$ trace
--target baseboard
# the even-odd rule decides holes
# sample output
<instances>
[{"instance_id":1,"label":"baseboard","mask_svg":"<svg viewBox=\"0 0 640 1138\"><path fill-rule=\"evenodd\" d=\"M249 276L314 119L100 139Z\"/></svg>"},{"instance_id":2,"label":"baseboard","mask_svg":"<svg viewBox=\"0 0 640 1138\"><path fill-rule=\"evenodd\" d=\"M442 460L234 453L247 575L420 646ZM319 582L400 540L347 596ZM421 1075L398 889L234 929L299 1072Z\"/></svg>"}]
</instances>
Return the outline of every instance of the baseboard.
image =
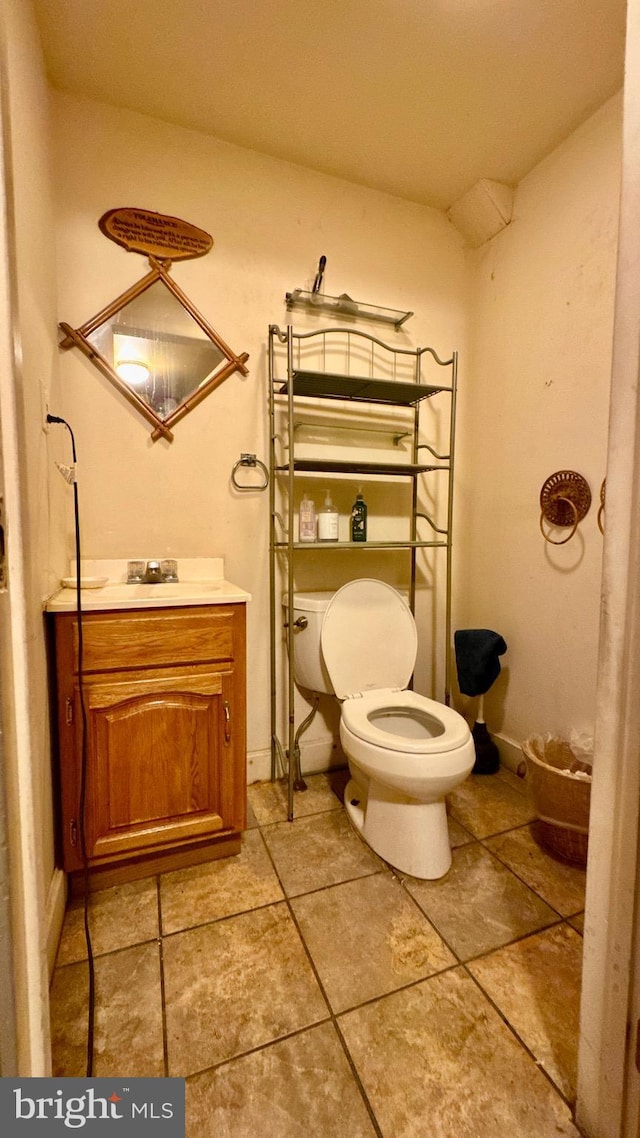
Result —
<instances>
[{"instance_id":1,"label":"baseboard","mask_svg":"<svg viewBox=\"0 0 640 1138\"><path fill-rule=\"evenodd\" d=\"M319 773L345 764L346 760L341 748L331 737L302 744L301 750L302 774ZM526 772L526 766L520 744L496 732L492 736L498 747L502 766L523 777ZM247 783L269 780L271 776L271 753L268 748L247 754Z\"/></svg>"},{"instance_id":2,"label":"baseboard","mask_svg":"<svg viewBox=\"0 0 640 1138\"><path fill-rule=\"evenodd\" d=\"M492 737L496 743L499 751L501 764L505 767L521 777L526 777L526 765L521 746L514 741L496 732Z\"/></svg>"},{"instance_id":3,"label":"baseboard","mask_svg":"<svg viewBox=\"0 0 640 1138\"><path fill-rule=\"evenodd\" d=\"M301 765L303 774L318 773L344 765L346 760L339 744L331 737L301 744ZM247 784L271 779L271 753L269 748L247 754Z\"/></svg>"},{"instance_id":4,"label":"baseboard","mask_svg":"<svg viewBox=\"0 0 640 1138\"><path fill-rule=\"evenodd\" d=\"M53 872L46 903L46 951L49 974L51 980L54 968L65 915L67 896L67 882L65 873L61 870L56 868Z\"/></svg>"}]
</instances>

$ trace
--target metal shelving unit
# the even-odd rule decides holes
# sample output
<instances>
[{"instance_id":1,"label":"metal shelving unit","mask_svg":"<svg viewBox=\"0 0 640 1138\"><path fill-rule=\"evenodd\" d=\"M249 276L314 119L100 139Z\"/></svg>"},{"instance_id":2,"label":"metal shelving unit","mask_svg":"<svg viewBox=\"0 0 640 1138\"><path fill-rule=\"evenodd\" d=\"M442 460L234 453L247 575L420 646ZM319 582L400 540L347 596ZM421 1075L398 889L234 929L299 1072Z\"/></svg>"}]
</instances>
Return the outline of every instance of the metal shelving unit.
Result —
<instances>
[{"instance_id":1,"label":"metal shelving unit","mask_svg":"<svg viewBox=\"0 0 640 1138\"><path fill-rule=\"evenodd\" d=\"M278 762L288 773L288 816L293 819L294 773L297 739L294 709L295 688L294 675L295 634L291 619L286 626L287 673L285 700L288 737L283 741L278 734L278 652L282 634L282 595L286 596L289 614L293 612L294 567L297 556L319 553L323 559L337 552L404 550L409 559L411 609L415 604L416 556L420 549L443 549L446 562L445 635L445 702L449 703L450 685L451 595L451 536L457 370L457 352L443 361L432 348L393 347L364 331L334 327L304 332L272 325L269 329L270 515L271 732L272 778L277 776ZM298 477L322 472L335 477L408 481L412 491L408 539L302 543L295 538L295 484ZM328 430L355 432L370 429L372 434L387 434L398 457L393 461L335 457L321 441L311 448L315 453L301 455L300 429L312 425L316 415ZM439 454L430 443L421 442L420 409L424 402L441 396L448 401L448 452ZM418 483L422 477L446 477L446 524L439 526L434 518L418 509ZM371 405L372 427L344 425L351 412L362 413L364 405ZM425 382L425 360L436 377L444 377L445 382ZM421 522L426 524L428 536L418 535ZM429 453L428 461L420 461L423 449ZM378 425L388 415L388 425Z\"/></svg>"}]
</instances>

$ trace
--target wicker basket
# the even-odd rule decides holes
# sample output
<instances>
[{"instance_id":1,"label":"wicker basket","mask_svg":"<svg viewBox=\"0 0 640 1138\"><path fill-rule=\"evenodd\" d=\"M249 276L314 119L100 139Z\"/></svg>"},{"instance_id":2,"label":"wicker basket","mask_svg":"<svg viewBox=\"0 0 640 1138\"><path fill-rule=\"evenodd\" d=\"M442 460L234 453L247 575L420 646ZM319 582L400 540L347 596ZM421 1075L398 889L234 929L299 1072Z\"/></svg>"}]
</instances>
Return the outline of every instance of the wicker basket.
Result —
<instances>
[{"instance_id":1,"label":"wicker basket","mask_svg":"<svg viewBox=\"0 0 640 1138\"><path fill-rule=\"evenodd\" d=\"M521 745L527 761L535 808L539 819L540 838L544 845L564 860L583 866L587 861L591 779L588 768L577 758L566 740L550 737L533 736Z\"/></svg>"}]
</instances>

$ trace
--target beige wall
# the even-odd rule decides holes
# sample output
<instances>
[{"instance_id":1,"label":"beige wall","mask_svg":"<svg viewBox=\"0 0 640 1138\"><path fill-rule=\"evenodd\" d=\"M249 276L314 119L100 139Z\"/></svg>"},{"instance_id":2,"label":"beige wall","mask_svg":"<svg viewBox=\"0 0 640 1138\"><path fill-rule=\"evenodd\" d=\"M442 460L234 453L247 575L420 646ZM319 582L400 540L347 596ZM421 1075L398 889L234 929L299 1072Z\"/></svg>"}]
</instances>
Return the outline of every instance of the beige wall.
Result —
<instances>
[{"instance_id":1,"label":"beige wall","mask_svg":"<svg viewBox=\"0 0 640 1138\"><path fill-rule=\"evenodd\" d=\"M58 398L58 366L55 329L55 274L51 180L48 162L48 95L38 38L29 6L13 0L3 7L3 39L6 43L7 121L3 122L4 135L9 257L13 359L2 361L2 437L4 492L6 509L9 594L3 601L3 652L10 643L11 659L3 662L3 732L9 818L10 860L14 876L12 882L14 953L17 968L18 1048L20 1074L46 1074L48 1065L48 971L62 918L64 895L62 873L54 873L54 824L46 660L42 600L53 584L47 568L63 564L63 544L59 537L64 499L57 487L49 482L50 465L58 444L43 432L44 407L49 398Z\"/></svg>"},{"instance_id":2,"label":"beige wall","mask_svg":"<svg viewBox=\"0 0 640 1138\"><path fill-rule=\"evenodd\" d=\"M148 118L55 92L54 109L60 319L78 326L147 271L145 257L127 253L102 235L96 222L108 208L135 205L182 217L213 234L214 250L202 259L175 265L171 274L233 349L250 353L248 378L232 377L176 427L174 444L151 443L147 425L77 351L62 357L64 406L78 437L83 542L85 556L225 556L227 576L253 594L248 614L249 752L263 757L269 741L268 610L268 494L240 495L230 487L230 472L241 452L251 452L268 462L266 343L269 323L287 323L284 293L312 278L320 255L327 256L326 292L347 292L356 299L415 312L402 334L373 323L361 327L399 344L432 344L444 357L457 347L466 359L468 273L460 237L441 213L320 175ZM342 562L337 572L351 576L377 572L368 553L364 562ZM370 509L375 516L390 509L384 490L371 488ZM326 558L319 558L306 586L328 585ZM355 492L354 482L333 494L343 514L350 508ZM321 716L307 738L327 738L328 728ZM249 776L269 770L255 760Z\"/></svg>"},{"instance_id":3,"label":"beige wall","mask_svg":"<svg viewBox=\"0 0 640 1138\"><path fill-rule=\"evenodd\" d=\"M503 659L503 673L485 700L488 727L518 742L532 732L593 732L594 719L602 539L596 523L601 483L605 476L616 260L620 156L621 100L616 96L524 179L518 187L512 225L469 257L473 278L473 316L469 390L461 405L459 445L455 614L458 627L492 627L504 636L510 649ZM539 529L539 494L548 475L568 467L587 478L593 498L591 509L571 542L558 547L545 543ZM567 532L548 530L553 539L561 539Z\"/></svg>"}]
</instances>

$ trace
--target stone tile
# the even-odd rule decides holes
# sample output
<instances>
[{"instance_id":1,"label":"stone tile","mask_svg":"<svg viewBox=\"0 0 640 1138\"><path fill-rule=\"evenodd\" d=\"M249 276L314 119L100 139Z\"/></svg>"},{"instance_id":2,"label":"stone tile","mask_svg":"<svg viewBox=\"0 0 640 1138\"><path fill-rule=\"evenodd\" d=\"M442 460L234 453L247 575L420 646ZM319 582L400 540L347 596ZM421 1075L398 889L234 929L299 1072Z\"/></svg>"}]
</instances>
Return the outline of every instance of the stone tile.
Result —
<instances>
[{"instance_id":1,"label":"stone tile","mask_svg":"<svg viewBox=\"0 0 640 1138\"><path fill-rule=\"evenodd\" d=\"M296 898L290 903L333 1010L339 1012L433 974L457 962L431 925L398 882L389 875L381 873Z\"/></svg>"},{"instance_id":2,"label":"stone tile","mask_svg":"<svg viewBox=\"0 0 640 1138\"><path fill-rule=\"evenodd\" d=\"M582 938L574 930L563 924L501 949L482 959L468 964L469 969L565 1097L573 1102L576 1091L581 971L582 967Z\"/></svg>"},{"instance_id":3,"label":"stone tile","mask_svg":"<svg viewBox=\"0 0 640 1138\"><path fill-rule=\"evenodd\" d=\"M529 825L486 840L482 843L514 872L532 889L559 913L564 916L575 914L584 908L586 870L561 861L548 852L536 839L535 823Z\"/></svg>"},{"instance_id":4,"label":"stone tile","mask_svg":"<svg viewBox=\"0 0 640 1138\"><path fill-rule=\"evenodd\" d=\"M246 826L247 830L255 828L259 825L258 821L252 806L248 798L247 797L246 812L247 817L246 822Z\"/></svg>"},{"instance_id":5,"label":"stone tile","mask_svg":"<svg viewBox=\"0 0 640 1138\"><path fill-rule=\"evenodd\" d=\"M94 1076L165 1076L159 954L158 944L135 946L95 960ZM56 969L50 993L52 1044L52 1074L59 1077L84 1076L86 1072L88 985L88 965L83 962Z\"/></svg>"},{"instance_id":6,"label":"stone tile","mask_svg":"<svg viewBox=\"0 0 640 1138\"><path fill-rule=\"evenodd\" d=\"M476 840L471 833L451 817L447 817L450 844L452 849L467 844Z\"/></svg>"},{"instance_id":7,"label":"stone tile","mask_svg":"<svg viewBox=\"0 0 640 1138\"><path fill-rule=\"evenodd\" d=\"M529 794L523 794L498 775L472 775L447 797L450 815L477 838L484 838L531 822L537 816Z\"/></svg>"},{"instance_id":8,"label":"stone tile","mask_svg":"<svg viewBox=\"0 0 640 1138\"><path fill-rule=\"evenodd\" d=\"M283 900L283 893L258 829L243 834L241 854L220 859L161 875L160 880L162 921L163 933L167 934Z\"/></svg>"},{"instance_id":9,"label":"stone tile","mask_svg":"<svg viewBox=\"0 0 640 1138\"><path fill-rule=\"evenodd\" d=\"M579 1136L570 1119L569 1109L469 976L457 969L429 979L341 1016L338 1022L383 1135L395 1138L498 1138L539 1138L543 1136Z\"/></svg>"},{"instance_id":10,"label":"stone tile","mask_svg":"<svg viewBox=\"0 0 640 1138\"><path fill-rule=\"evenodd\" d=\"M281 903L176 934L163 941L166 1017L170 1075L186 1076L327 1018L328 1011L287 906Z\"/></svg>"},{"instance_id":11,"label":"stone tile","mask_svg":"<svg viewBox=\"0 0 640 1138\"><path fill-rule=\"evenodd\" d=\"M584 913L577 914L573 917L569 919L567 923L575 929L583 936L584 930L584 918L585 914Z\"/></svg>"},{"instance_id":12,"label":"stone tile","mask_svg":"<svg viewBox=\"0 0 640 1138\"><path fill-rule=\"evenodd\" d=\"M482 846L476 843L453 851L452 867L446 876L437 881L420 881L410 878L405 879L405 885L447 943L461 960L468 960L557 921L557 914Z\"/></svg>"},{"instance_id":13,"label":"stone tile","mask_svg":"<svg viewBox=\"0 0 640 1138\"><path fill-rule=\"evenodd\" d=\"M518 792L524 796L530 795L530 784L526 777L521 777L509 768L502 764L497 772L497 776Z\"/></svg>"},{"instance_id":14,"label":"stone tile","mask_svg":"<svg viewBox=\"0 0 640 1138\"><path fill-rule=\"evenodd\" d=\"M186 1084L187 1132L190 1138L254 1138L272 1136L286 1138L374 1138L376 1133L344 1052L332 1024L325 1023L287 1039L188 1079Z\"/></svg>"},{"instance_id":15,"label":"stone tile","mask_svg":"<svg viewBox=\"0 0 640 1138\"><path fill-rule=\"evenodd\" d=\"M385 865L366 845L355 832L343 810L339 810L269 826L262 831L284 889L289 897L380 871Z\"/></svg>"},{"instance_id":16,"label":"stone tile","mask_svg":"<svg viewBox=\"0 0 640 1138\"><path fill-rule=\"evenodd\" d=\"M158 938L158 907L156 878L152 877L89 894L89 925L93 955L96 956ZM84 927L84 904L82 898L76 898L70 904L66 913L56 963L58 967L85 959L87 955Z\"/></svg>"},{"instance_id":17,"label":"stone tile","mask_svg":"<svg viewBox=\"0 0 640 1138\"><path fill-rule=\"evenodd\" d=\"M262 782L250 784L248 788L248 799L260 826L286 820L288 815L288 783L282 779L275 782ZM342 804L334 792L328 775L324 773L304 776L308 789L294 793L294 819L330 810L339 810Z\"/></svg>"}]
</instances>

